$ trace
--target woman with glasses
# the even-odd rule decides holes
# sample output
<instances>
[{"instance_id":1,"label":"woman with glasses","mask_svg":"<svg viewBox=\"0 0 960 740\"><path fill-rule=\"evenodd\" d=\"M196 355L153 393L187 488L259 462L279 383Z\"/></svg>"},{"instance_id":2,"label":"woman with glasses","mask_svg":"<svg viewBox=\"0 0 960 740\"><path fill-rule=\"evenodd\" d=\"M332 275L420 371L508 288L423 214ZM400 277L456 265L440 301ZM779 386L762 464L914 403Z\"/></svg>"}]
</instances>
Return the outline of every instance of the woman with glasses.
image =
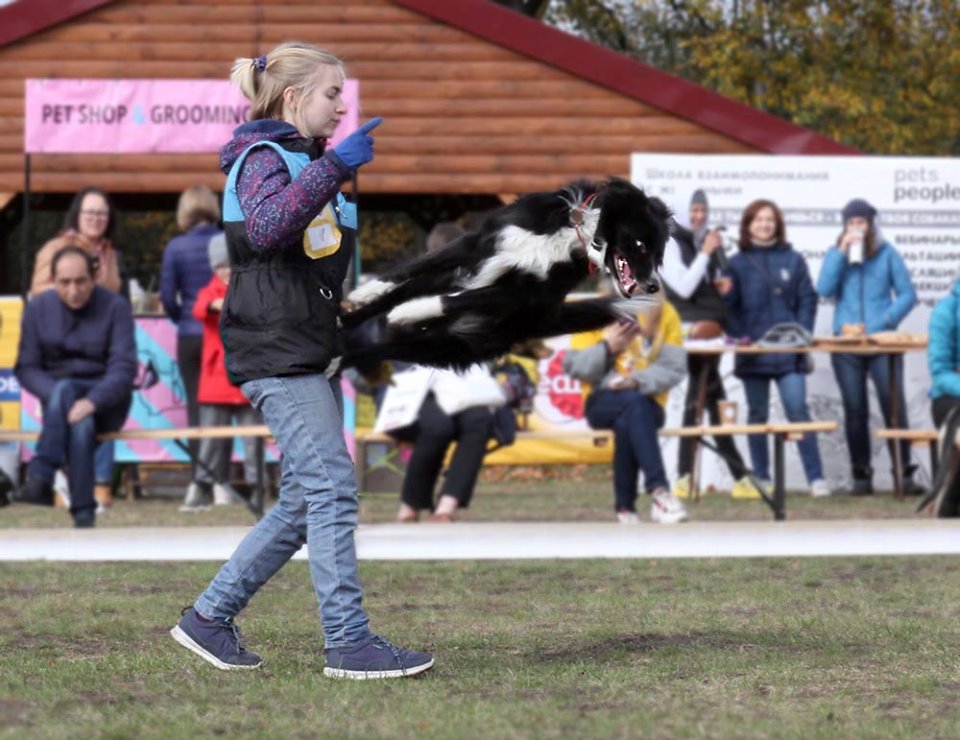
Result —
<instances>
[{"instance_id":1,"label":"woman with glasses","mask_svg":"<svg viewBox=\"0 0 960 740\"><path fill-rule=\"evenodd\" d=\"M115 292L121 292L121 280L118 256L113 241L116 222L116 215L107 194L98 188L89 187L79 192L74 198L66 214L62 231L39 250L36 256L32 281L29 293L31 297L53 287L51 264L53 255L65 246L77 246L97 258L96 284Z\"/></svg>"}]
</instances>

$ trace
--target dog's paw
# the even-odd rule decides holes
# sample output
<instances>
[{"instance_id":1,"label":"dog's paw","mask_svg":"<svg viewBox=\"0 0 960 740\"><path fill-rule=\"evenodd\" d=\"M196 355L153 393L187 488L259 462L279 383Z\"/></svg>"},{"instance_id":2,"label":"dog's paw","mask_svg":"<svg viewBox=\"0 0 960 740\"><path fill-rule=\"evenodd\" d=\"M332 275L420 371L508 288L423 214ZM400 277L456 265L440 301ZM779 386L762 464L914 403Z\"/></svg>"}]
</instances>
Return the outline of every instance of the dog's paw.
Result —
<instances>
[{"instance_id":1,"label":"dog's paw","mask_svg":"<svg viewBox=\"0 0 960 740\"><path fill-rule=\"evenodd\" d=\"M355 309L371 303L385 295L397 286L393 283L374 279L355 289L347 296L347 301L352 304Z\"/></svg>"},{"instance_id":2,"label":"dog's paw","mask_svg":"<svg viewBox=\"0 0 960 740\"><path fill-rule=\"evenodd\" d=\"M387 319L389 325L410 325L442 316L443 312L442 300L440 296L433 296L414 299L401 304L389 312Z\"/></svg>"}]
</instances>

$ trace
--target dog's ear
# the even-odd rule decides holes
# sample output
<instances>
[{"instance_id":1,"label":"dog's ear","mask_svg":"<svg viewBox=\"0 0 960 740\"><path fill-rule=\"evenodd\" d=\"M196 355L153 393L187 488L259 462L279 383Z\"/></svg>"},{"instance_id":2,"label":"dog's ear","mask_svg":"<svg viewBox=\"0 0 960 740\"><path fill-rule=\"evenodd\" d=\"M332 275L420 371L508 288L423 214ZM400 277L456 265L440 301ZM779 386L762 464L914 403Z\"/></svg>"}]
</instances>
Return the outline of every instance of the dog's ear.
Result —
<instances>
[{"instance_id":1,"label":"dog's ear","mask_svg":"<svg viewBox=\"0 0 960 740\"><path fill-rule=\"evenodd\" d=\"M658 197L650 196L648 199L648 209L653 216L666 222L668 222L672 219L674 215L671 209Z\"/></svg>"}]
</instances>

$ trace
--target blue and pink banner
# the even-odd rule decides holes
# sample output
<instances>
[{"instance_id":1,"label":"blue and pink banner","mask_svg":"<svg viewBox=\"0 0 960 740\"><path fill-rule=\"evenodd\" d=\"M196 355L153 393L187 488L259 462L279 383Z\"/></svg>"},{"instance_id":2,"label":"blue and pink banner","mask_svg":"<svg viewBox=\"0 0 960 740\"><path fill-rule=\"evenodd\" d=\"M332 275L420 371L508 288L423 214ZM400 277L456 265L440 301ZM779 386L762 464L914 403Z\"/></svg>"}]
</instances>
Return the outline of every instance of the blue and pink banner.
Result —
<instances>
[{"instance_id":1,"label":"blue and pink banner","mask_svg":"<svg viewBox=\"0 0 960 740\"><path fill-rule=\"evenodd\" d=\"M139 364L136 390L128 418L123 428L127 430L183 428L188 426L185 401L185 389L176 361L176 327L166 317L137 317L136 322L136 341ZM173 440L132 440L116 442L115 460L122 463L159 462L186 462L188 457ZM343 381L344 409L344 429L351 455L354 451L354 443L356 416L355 391L349 381ZM41 425L41 410L38 400L25 391L21 391L21 428L25 430L38 430ZM267 460L276 460L279 452L275 445L267 445ZM237 439L234 449L234 459L242 460L243 451L241 442ZM29 457L29 448L24 445L24 456Z\"/></svg>"}]
</instances>

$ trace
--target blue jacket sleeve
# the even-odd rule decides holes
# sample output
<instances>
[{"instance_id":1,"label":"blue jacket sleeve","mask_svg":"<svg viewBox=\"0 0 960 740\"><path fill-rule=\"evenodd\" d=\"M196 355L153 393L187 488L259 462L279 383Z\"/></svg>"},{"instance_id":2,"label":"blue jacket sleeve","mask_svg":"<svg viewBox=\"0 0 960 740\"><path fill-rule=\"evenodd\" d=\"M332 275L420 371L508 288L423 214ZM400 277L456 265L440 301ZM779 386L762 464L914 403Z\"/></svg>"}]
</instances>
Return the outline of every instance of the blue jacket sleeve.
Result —
<instances>
[{"instance_id":1,"label":"blue jacket sleeve","mask_svg":"<svg viewBox=\"0 0 960 740\"><path fill-rule=\"evenodd\" d=\"M35 300L28 303L25 309L21 324L21 331L15 372L20 385L45 404L57 380L43 368L38 329L41 319L37 302Z\"/></svg>"},{"instance_id":2,"label":"blue jacket sleeve","mask_svg":"<svg viewBox=\"0 0 960 740\"><path fill-rule=\"evenodd\" d=\"M111 335L106 374L87 394L87 398L99 409L117 404L132 392L137 370L137 360L134 323L129 303L123 299L114 302L111 314Z\"/></svg>"},{"instance_id":3,"label":"blue jacket sleeve","mask_svg":"<svg viewBox=\"0 0 960 740\"><path fill-rule=\"evenodd\" d=\"M175 323L179 323L181 315L181 306L178 300L176 261L173 249L169 243L163 254L160 283L160 297L166 315Z\"/></svg>"},{"instance_id":4,"label":"blue jacket sleeve","mask_svg":"<svg viewBox=\"0 0 960 740\"><path fill-rule=\"evenodd\" d=\"M847 263L846 255L835 246L829 249L824 258L818 278L816 289L818 294L825 298L837 298Z\"/></svg>"},{"instance_id":5,"label":"blue jacket sleeve","mask_svg":"<svg viewBox=\"0 0 960 740\"><path fill-rule=\"evenodd\" d=\"M888 245L893 290L896 297L884 314L884 321L889 329L895 329L910 311L917 301L917 295L911 280L909 272L901 256L893 247Z\"/></svg>"},{"instance_id":6,"label":"blue jacket sleeve","mask_svg":"<svg viewBox=\"0 0 960 740\"><path fill-rule=\"evenodd\" d=\"M806 260L798 252L797 256L799 263L797 271L797 321L809 331L813 333L818 301L817 292L814 288Z\"/></svg>"},{"instance_id":7,"label":"blue jacket sleeve","mask_svg":"<svg viewBox=\"0 0 960 740\"><path fill-rule=\"evenodd\" d=\"M957 321L956 298L952 296L937 303L931 315L929 325L928 364L932 380L932 385L939 395L947 395L960 397L960 364L956 339L957 335Z\"/></svg>"}]
</instances>

